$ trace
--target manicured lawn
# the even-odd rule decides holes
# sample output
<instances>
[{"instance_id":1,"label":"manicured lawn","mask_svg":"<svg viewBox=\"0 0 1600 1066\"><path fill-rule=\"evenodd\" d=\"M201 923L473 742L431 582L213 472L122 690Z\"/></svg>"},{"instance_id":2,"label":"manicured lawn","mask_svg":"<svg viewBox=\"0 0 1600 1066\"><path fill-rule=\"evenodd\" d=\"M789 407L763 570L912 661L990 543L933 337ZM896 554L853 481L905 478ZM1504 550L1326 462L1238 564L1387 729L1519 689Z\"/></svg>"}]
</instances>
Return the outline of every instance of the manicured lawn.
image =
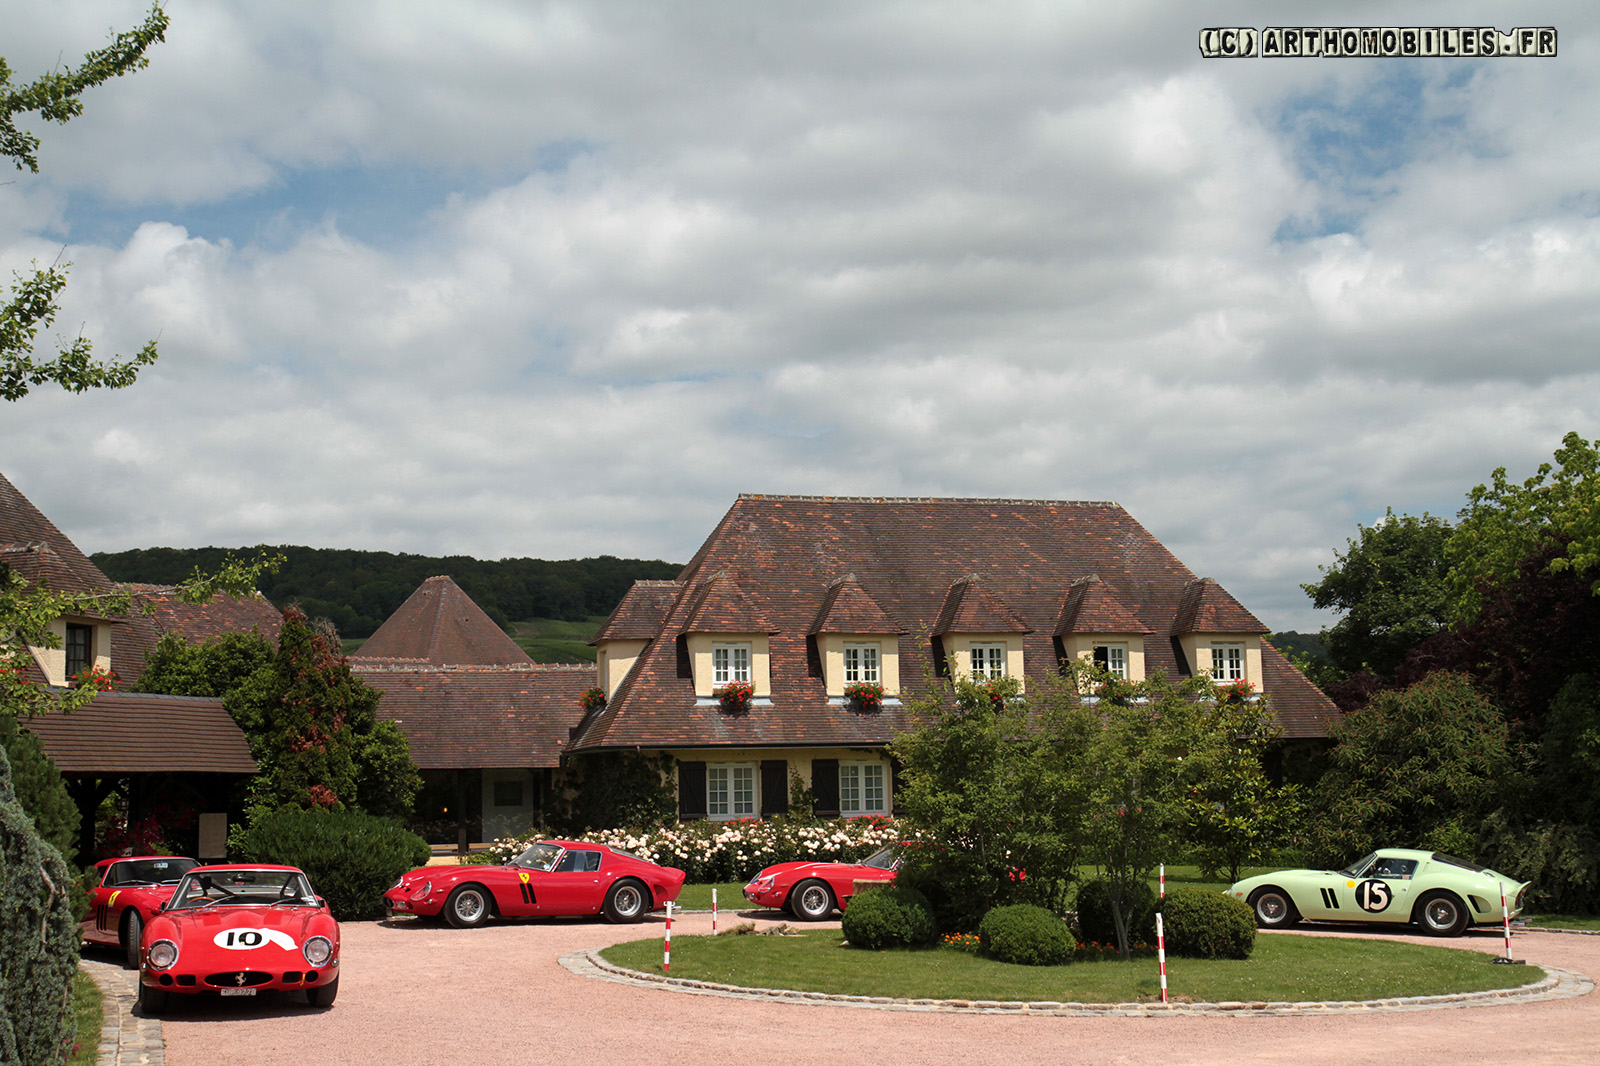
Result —
<instances>
[{"instance_id":1,"label":"manicured lawn","mask_svg":"<svg viewBox=\"0 0 1600 1066\"><path fill-rule=\"evenodd\" d=\"M795 937L745 935L674 937L671 975L743 986L906 998L965 999L1082 1002L1132 1002L1159 994L1159 978L1156 959L1085 963L1056 967L1023 967L996 962L950 948L870 953L845 946L838 929L811 929ZM1251 959L1240 961L1169 959L1169 994L1197 1001L1361 1000L1516 987L1539 979L1543 973L1537 967L1493 965L1479 952L1374 940L1267 934L1259 936ZM658 939L620 944L601 952L612 963L645 972L660 972L662 953Z\"/></svg>"},{"instance_id":2,"label":"manicured lawn","mask_svg":"<svg viewBox=\"0 0 1600 1066\"><path fill-rule=\"evenodd\" d=\"M103 1022L102 993L91 977L85 971L79 970L74 974L73 989L73 1006L76 1029L76 1047L66 1062L66 1066L92 1066L97 1060Z\"/></svg>"},{"instance_id":3,"label":"manicured lawn","mask_svg":"<svg viewBox=\"0 0 1600 1066\"><path fill-rule=\"evenodd\" d=\"M1550 928L1600 930L1600 917L1541 914L1524 914L1520 920L1525 921L1527 925Z\"/></svg>"}]
</instances>

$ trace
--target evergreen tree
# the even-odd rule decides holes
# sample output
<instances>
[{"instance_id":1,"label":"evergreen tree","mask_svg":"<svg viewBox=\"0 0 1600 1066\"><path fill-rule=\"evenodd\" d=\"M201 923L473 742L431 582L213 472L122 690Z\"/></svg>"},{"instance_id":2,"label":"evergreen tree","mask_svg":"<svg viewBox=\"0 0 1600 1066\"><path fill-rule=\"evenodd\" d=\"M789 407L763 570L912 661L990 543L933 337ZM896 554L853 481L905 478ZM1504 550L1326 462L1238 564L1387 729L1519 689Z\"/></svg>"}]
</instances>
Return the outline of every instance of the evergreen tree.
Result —
<instances>
[{"instance_id":1,"label":"evergreen tree","mask_svg":"<svg viewBox=\"0 0 1600 1066\"><path fill-rule=\"evenodd\" d=\"M61 774L36 737L21 726L13 715L0 712L0 748L8 755L11 771L11 788L22 809L31 817L41 838L54 847L69 862L74 859L81 817Z\"/></svg>"}]
</instances>

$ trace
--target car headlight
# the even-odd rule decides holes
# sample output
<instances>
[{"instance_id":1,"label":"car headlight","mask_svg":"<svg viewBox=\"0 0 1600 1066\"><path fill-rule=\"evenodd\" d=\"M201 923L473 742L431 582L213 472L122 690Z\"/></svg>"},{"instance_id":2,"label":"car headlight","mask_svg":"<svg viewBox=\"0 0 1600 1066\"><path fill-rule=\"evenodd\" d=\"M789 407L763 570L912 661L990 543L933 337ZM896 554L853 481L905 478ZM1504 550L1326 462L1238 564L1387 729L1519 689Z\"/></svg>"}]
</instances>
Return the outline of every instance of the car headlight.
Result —
<instances>
[{"instance_id":1,"label":"car headlight","mask_svg":"<svg viewBox=\"0 0 1600 1066\"><path fill-rule=\"evenodd\" d=\"M332 956L332 943L324 936L313 936L306 941L302 948L303 954L309 964L315 967L324 966Z\"/></svg>"},{"instance_id":2,"label":"car headlight","mask_svg":"<svg viewBox=\"0 0 1600 1066\"><path fill-rule=\"evenodd\" d=\"M431 895L432 891L432 885L431 880L426 882L420 887L411 893L411 898L415 900L420 900L425 899Z\"/></svg>"},{"instance_id":3,"label":"car headlight","mask_svg":"<svg viewBox=\"0 0 1600 1066\"><path fill-rule=\"evenodd\" d=\"M390 891L401 888L405 881L405 875L401 874L395 883L391 888Z\"/></svg>"},{"instance_id":4,"label":"car headlight","mask_svg":"<svg viewBox=\"0 0 1600 1066\"><path fill-rule=\"evenodd\" d=\"M150 969L163 970L169 968L175 964L179 955L178 946L171 940L161 939L151 944L147 952L147 961Z\"/></svg>"}]
</instances>

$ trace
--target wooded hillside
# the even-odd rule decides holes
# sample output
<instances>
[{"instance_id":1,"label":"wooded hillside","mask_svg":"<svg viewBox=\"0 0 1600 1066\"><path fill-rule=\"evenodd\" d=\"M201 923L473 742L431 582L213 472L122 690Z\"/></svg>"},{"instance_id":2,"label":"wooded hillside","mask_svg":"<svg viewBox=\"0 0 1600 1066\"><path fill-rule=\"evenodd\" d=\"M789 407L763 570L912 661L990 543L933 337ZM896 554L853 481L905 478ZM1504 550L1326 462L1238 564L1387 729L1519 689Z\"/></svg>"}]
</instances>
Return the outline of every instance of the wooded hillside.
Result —
<instances>
[{"instance_id":1,"label":"wooded hillside","mask_svg":"<svg viewBox=\"0 0 1600 1066\"><path fill-rule=\"evenodd\" d=\"M682 564L607 556L557 561L523 558L484 561L465 556L438 557L371 551L280 546L267 549L286 557L283 566L261 579L260 590L276 607L297 601L309 616L330 618L344 637L368 637L428 576L449 575L502 628L514 621L536 618L579 620L611 612L635 579L671 579L681 570ZM227 554L252 558L260 549L177 549L160 547L91 555L93 560L112 580L170 585L189 578L196 569L212 573Z\"/></svg>"}]
</instances>

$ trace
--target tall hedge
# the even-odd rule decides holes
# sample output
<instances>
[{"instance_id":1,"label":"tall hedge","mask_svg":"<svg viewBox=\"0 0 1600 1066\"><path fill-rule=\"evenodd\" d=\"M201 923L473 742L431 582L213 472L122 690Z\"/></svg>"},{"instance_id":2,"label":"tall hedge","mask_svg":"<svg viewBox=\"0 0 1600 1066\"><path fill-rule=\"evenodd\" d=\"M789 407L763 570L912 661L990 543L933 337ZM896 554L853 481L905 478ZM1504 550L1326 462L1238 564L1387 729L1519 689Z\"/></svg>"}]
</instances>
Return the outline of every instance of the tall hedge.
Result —
<instances>
[{"instance_id":1,"label":"tall hedge","mask_svg":"<svg viewBox=\"0 0 1600 1066\"><path fill-rule=\"evenodd\" d=\"M78 937L70 900L75 881L59 852L40 838L32 819L19 804L11 784L9 761L0 747L0 1066L42 1066L61 1062L61 1052L70 1033L71 980L78 961Z\"/></svg>"},{"instance_id":2,"label":"tall hedge","mask_svg":"<svg viewBox=\"0 0 1600 1066\"><path fill-rule=\"evenodd\" d=\"M325 899L334 917L341 921L380 918L384 913L382 895L405 871L425 865L432 853L427 843L392 820L349 810L285 808L258 816L237 838L237 856L241 861L275 863L297 866L309 876L313 890Z\"/></svg>"}]
</instances>

